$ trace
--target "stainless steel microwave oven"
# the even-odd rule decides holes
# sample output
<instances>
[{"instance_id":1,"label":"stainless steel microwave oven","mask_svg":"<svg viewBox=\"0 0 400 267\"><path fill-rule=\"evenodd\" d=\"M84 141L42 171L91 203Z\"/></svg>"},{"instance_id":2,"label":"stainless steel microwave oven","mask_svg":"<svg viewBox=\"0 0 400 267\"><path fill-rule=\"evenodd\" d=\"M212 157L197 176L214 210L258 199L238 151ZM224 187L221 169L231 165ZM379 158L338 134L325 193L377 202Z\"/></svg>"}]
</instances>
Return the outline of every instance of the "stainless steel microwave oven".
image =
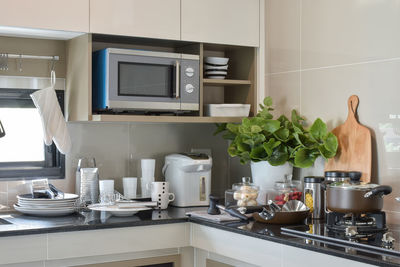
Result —
<instances>
[{"instance_id":1,"label":"stainless steel microwave oven","mask_svg":"<svg viewBox=\"0 0 400 267\"><path fill-rule=\"evenodd\" d=\"M93 110L97 112L109 110L122 111L138 110L139 111L199 111L199 96L200 77L199 72L200 68L198 55L194 55L174 53L127 49L106 48L93 53L93 78L92 82L93 90L92 98Z\"/></svg>"}]
</instances>

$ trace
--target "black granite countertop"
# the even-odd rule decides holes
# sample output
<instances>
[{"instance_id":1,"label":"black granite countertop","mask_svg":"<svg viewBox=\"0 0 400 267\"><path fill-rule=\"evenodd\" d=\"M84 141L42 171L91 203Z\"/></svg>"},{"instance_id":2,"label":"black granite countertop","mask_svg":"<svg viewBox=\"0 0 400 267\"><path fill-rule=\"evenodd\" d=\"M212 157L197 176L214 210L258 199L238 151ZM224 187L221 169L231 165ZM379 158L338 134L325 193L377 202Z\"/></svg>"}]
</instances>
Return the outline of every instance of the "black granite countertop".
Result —
<instances>
[{"instance_id":1,"label":"black granite countertop","mask_svg":"<svg viewBox=\"0 0 400 267\"><path fill-rule=\"evenodd\" d=\"M143 211L133 216L127 217L115 217L103 212L83 212L74 215L61 217L38 217L28 216L17 213L0 214L0 237L5 236L25 235L86 230L93 230L124 227L128 227L163 224L191 222L232 232L266 240L313 251L327 254L360 262L381 266L400 266L400 258L387 257L348 249L338 246L328 245L298 237L293 237L282 234L280 225L269 225L252 221L246 222L217 223L199 219L186 217L185 213L194 209L192 208L180 208L170 207L166 210L158 211L155 210ZM203 208L194 208L197 209L205 209Z\"/></svg>"}]
</instances>

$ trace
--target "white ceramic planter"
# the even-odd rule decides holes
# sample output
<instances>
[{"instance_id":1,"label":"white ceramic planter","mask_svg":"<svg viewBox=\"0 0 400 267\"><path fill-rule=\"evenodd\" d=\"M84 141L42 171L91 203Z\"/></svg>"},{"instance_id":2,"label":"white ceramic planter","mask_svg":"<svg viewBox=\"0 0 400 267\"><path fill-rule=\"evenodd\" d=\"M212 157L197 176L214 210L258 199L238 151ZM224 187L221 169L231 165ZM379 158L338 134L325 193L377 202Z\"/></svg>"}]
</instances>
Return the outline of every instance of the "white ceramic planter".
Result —
<instances>
[{"instance_id":1,"label":"white ceramic planter","mask_svg":"<svg viewBox=\"0 0 400 267\"><path fill-rule=\"evenodd\" d=\"M279 181L283 181L286 175L291 175L293 172L293 166L287 162L283 165L278 166L274 166L270 165L267 161L262 161L260 162L251 162L251 167L252 179L254 184L260 187L259 195L257 199L258 203L263 205L266 204L267 197L268 191L273 189L275 182Z\"/></svg>"}]
</instances>

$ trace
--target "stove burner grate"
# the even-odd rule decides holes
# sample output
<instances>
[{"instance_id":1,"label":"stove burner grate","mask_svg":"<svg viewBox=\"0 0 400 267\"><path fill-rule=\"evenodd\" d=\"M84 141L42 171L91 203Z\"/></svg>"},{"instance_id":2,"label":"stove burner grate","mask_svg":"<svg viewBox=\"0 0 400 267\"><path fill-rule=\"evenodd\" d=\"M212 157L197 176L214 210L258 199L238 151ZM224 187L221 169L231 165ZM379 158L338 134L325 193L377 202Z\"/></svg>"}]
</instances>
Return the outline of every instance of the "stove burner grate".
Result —
<instances>
[{"instance_id":1,"label":"stove burner grate","mask_svg":"<svg viewBox=\"0 0 400 267\"><path fill-rule=\"evenodd\" d=\"M351 240L363 238L369 238L373 237L378 233L385 233L387 230L386 226L385 213L383 212L372 213L360 215L350 214L346 214L331 212L327 214L327 229L331 231L336 233L337 237L346 237Z\"/></svg>"}]
</instances>

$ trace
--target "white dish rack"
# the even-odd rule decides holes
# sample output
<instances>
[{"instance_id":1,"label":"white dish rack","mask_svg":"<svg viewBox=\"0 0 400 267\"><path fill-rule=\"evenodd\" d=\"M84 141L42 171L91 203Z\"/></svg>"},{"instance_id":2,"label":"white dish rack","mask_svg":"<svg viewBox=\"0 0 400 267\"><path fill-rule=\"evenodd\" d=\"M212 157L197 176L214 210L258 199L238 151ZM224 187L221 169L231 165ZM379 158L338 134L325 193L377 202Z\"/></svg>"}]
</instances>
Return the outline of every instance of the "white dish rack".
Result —
<instances>
[{"instance_id":1,"label":"white dish rack","mask_svg":"<svg viewBox=\"0 0 400 267\"><path fill-rule=\"evenodd\" d=\"M206 104L205 107L205 114L206 116L215 117L247 117L249 116L250 108L251 104Z\"/></svg>"}]
</instances>

